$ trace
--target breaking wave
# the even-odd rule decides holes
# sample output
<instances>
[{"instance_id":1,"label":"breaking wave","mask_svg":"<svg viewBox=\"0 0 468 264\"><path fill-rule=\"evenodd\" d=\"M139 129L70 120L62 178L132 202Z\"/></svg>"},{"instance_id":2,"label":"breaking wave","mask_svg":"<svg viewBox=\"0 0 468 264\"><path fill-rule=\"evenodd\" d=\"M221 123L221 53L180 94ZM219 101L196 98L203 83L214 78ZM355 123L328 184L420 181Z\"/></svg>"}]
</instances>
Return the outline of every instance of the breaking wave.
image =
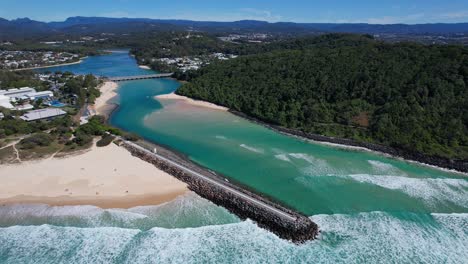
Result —
<instances>
[{"instance_id":1,"label":"breaking wave","mask_svg":"<svg viewBox=\"0 0 468 264\"><path fill-rule=\"evenodd\" d=\"M115 227L146 230L156 227L175 228L196 227L215 224L225 224L238 222L239 220L236 216L229 213L226 209L214 205L210 202L193 193L188 193L177 198L170 202L154 206L143 206L126 209L103 209L93 206L50 206L42 204L23 204L0 206L0 227L16 225L38 225L49 224L57 226L90 227Z\"/></svg>"},{"instance_id":2,"label":"breaking wave","mask_svg":"<svg viewBox=\"0 0 468 264\"><path fill-rule=\"evenodd\" d=\"M451 179L429 178L415 178L398 176L359 174L355 174L341 177L349 177L356 181L376 185L388 189L395 190L399 190L413 197L420 198L434 205L438 201L449 201L463 207L468 208L468 180L462 179Z\"/></svg>"},{"instance_id":3,"label":"breaking wave","mask_svg":"<svg viewBox=\"0 0 468 264\"><path fill-rule=\"evenodd\" d=\"M288 156L287 154L278 154L274 156L276 157L274 158L276 158L283 161L290 162L291 162L291 161Z\"/></svg>"},{"instance_id":4,"label":"breaking wave","mask_svg":"<svg viewBox=\"0 0 468 264\"><path fill-rule=\"evenodd\" d=\"M247 144L242 144L239 146L252 152L258 153L261 154L265 153L264 152L264 150L260 148L256 148L251 146L245 145Z\"/></svg>"},{"instance_id":5,"label":"breaking wave","mask_svg":"<svg viewBox=\"0 0 468 264\"><path fill-rule=\"evenodd\" d=\"M296 245L280 239L271 233L260 228L253 222L249 220L238 223L200 227L196 228L168 229L157 227L145 231L132 229L109 227L86 228L47 226L14 226L0 229L0 263L45 263L56 262L79 263L259 263L410 263L418 262L427 263L455 263L468 257L468 214L408 214L394 215L382 212L372 212L347 215L340 214L330 215L318 215L311 217L322 228L319 240L309 242L302 245Z\"/></svg>"},{"instance_id":6,"label":"breaking wave","mask_svg":"<svg viewBox=\"0 0 468 264\"><path fill-rule=\"evenodd\" d=\"M383 162L375 160L368 160L367 162L371 165L375 173L379 174L396 175L406 175L405 173L394 166L390 164Z\"/></svg>"}]
</instances>

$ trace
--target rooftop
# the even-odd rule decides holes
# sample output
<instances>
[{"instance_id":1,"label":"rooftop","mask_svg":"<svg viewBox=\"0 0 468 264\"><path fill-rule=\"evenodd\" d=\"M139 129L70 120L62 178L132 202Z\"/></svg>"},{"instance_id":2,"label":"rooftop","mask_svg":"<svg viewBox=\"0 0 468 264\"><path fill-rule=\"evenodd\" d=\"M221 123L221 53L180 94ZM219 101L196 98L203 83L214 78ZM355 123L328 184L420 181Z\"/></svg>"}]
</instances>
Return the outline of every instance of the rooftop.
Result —
<instances>
[{"instance_id":1,"label":"rooftop","mask_svg":"<svg viewBox=\"0 0 468 264\"><path fill-rule=\"evenodd\" d=\"M56 108L47 108L43 109L40 109L27 112L27 113L20 117L23 120L27 121L31 121L49 118L64 115L66 114L66 112L60 109Z\"/></svg>"}]
</instances>

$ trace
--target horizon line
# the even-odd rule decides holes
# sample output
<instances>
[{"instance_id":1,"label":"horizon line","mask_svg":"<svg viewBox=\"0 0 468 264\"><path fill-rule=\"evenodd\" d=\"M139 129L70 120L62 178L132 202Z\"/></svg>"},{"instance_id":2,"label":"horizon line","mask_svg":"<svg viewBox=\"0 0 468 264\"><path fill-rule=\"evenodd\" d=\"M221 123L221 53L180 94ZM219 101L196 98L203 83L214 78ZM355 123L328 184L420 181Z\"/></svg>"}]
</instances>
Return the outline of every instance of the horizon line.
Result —
<instances>
[{"instance_id":1,"label":"horizon line","mask_svg":"<svg viewBox=\"0 0 468 264\"><path fill-rule=\"evenodd\" d=\"M159 18L137 17L118 17L96 16L71 16L64 19L60 21L44 21L40 20L32 19L28 17L19 17L11 19L0 17L2 19L12 22L16 20L27 19L33 21L45 23L58 23L65 22L71 18L95 18L118 19L140 19L151 20L168 21L175 20L182 21L201 22L224 23L231 23L248 21L261 22L271 24L285 23L300 24L346 24L355 25L359 24L364 25L406 25L410 26L417 25L423 25L446 24L468 24L468 21L464 22L440 22L418 23L380 23L358 22L304 22L282 21L271 21L263 20L247 19L227 21L207 20L196 20L180 18Z\"/></svg>"}]
</instances>

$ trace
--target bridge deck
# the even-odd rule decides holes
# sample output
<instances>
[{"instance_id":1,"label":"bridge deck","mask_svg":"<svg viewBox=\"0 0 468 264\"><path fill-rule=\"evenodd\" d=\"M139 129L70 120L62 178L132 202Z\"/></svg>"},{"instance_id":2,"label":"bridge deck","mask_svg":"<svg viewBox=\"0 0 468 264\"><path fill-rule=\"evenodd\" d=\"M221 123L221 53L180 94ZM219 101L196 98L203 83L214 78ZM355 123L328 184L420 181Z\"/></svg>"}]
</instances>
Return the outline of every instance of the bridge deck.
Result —
<instances>
[{"instance_id":1,"label":"bridge deck","mask_svg":"<svg viewBox=\"0 0 468 264\"><path fill-rule=\"evenodd\" d=\"M160 74L141 75L132 76L128 76L112 77L108 78L109 81L125 81L136 80L146 79L165 78L172 77L173 73L162 73Z\"/></svg>"}]
</instances>

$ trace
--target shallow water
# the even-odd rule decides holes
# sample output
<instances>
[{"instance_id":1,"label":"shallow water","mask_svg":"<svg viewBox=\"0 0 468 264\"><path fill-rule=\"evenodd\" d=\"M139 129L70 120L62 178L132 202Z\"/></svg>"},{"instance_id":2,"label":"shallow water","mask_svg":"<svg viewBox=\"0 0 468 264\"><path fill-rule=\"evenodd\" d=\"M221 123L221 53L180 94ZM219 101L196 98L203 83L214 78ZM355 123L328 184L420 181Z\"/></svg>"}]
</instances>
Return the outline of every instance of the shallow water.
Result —
<instances>
[{"instance_id":1,"label":"shallow water","mask_svg":"<svg viewBox=\"0 0 468 264\"><path fill-rule=\"evenodd\" d=\"M90 206L49 207L45 205L0 207L0 263L60 263L64 262L93 263L214 263L311 263L466 263L468 258L468 180L465 175L448 172L389 158L372 153L339 148L308 142L276 133L225 112L191 106L179 102L154 100L154 95L172 92L180 85L172 80L161 79L126 82L121 84L119 91L120 108L113 115L111 121L114 125L136 133L150 140L167 145L187 155L193 160L232 179L273 197L307 214L319 225L322 232L319 239L299 246L280 239L249 221L241 221L235 216L192 193L160 206L141 207L124 210L104 210ZM82 65L72 65L65 68L79 73L96 72L113 76L139 74L143 71L135 66L133 59L124 53L89 58Z\"/></svg>"}]
</instances>

